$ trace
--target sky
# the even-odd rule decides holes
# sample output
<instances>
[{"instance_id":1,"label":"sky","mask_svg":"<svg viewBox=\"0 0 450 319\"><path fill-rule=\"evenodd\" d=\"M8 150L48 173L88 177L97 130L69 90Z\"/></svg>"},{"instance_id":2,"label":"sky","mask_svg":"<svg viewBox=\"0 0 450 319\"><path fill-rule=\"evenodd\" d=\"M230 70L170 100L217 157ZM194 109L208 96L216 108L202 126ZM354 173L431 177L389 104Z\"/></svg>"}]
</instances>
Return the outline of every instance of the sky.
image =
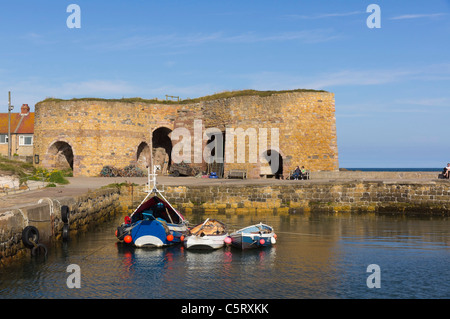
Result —
<instances>
[{"instance_id":1,"label":"sky","mask_svg":"<svg viewBox=\"0 0 450 319\"><path fill-rule=\"evenodd\" d=\"M442 168L450 161L450 0L411 1L311 0L306 1L230 0L222 1L126 0L69 0L26 0L1 1L0 17L0 112L8 112L8 91L11 91L14 112L19 112L21 104L28 104L33 111L36 103L48 97L67 99L86 97L112 98L133 97L164 99L166 94L186 98L193 98L225 91L249 89L264 90L317 89L335 93L337 137L340 167L419 168ZM79 20L72 9L68 10L70 4L77 4L80 10ZM371 4L377 4L379 11L367 10ZM379 27L369 28L379 21ZM71 27L78 21L80 27Z\"/></svg>"}]
</instances>

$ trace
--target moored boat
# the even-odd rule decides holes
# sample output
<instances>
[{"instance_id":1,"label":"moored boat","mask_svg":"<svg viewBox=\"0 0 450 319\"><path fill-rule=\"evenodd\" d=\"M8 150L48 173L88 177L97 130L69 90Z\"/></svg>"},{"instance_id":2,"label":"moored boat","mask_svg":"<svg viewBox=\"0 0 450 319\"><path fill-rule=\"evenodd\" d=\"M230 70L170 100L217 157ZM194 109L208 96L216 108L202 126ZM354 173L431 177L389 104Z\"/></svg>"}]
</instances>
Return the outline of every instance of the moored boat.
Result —
<instances>
[{"instance_id":1,"label":"moored boat","mask_svg":"<svg viewBox=\"0 0 450 319\"><path fill-rule=\"evenodd\" d=\"M231 246L242 249L250 249L255 248L273 246L276 242L276 235L272 227L265 224L260 223L254 225L248 226L237 231L232 233L230 236L231 240Z\"/></svg>"},{"instance_id":2,"label":"moored boat","mask_svg":"<svg viewBox=\"0 0 450 319\"><path fill-rule=\"evenodd\" d=\"M156 181L153 180L154 184L153 188L146 197L130 216L126 216L123 224L118 227L116 231L116 237L127 244L133 245L137 247L162 247L176 244L182 242L184 237L188 231L187 222L183 216L168 202L156 187Z\"/></svg>"},{"instance_id":3,"label":"moored boat","mask_svg":"<svg viewBox=\"0 0 450 319\"><path fill-rule=\"evenodd\" d=\"M203 223L197 225L190 230L188 235L184 238L184 246L188 249L218 249L224 246L226 238L228 238L228 233L225 224L215 219L211 219L207 218Z\"/></svg>"}]
</instances>

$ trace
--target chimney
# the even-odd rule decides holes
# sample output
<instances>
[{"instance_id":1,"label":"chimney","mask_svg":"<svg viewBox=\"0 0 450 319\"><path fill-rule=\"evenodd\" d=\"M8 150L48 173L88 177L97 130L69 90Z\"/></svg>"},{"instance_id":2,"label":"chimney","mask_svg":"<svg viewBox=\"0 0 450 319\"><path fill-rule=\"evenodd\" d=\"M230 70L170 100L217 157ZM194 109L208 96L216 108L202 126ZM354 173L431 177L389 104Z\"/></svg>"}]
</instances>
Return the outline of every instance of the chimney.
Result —
<instances>
[{"instance_id":1,"label":"chimney","mask_svg":"<svg viewBox=\"0 0 450 319\"><path fill-rule=\"evenodd\" d=\"M23 104L21 108L21 115L25 116L29 114L30 110L30 106L29 108L28 104Z\"/></svg>"}]
</instances>

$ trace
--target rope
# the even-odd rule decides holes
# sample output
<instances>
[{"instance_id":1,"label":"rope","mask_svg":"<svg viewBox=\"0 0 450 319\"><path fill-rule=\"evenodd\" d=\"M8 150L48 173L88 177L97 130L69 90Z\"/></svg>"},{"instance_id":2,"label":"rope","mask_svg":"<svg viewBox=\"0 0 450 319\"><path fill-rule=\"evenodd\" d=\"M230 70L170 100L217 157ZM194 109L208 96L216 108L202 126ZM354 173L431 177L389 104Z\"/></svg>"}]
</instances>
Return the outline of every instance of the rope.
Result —
<instances>
[{"instance_id":1,"label":"rope","mask_svg":"<svg viewBox=\"0 0 450 319\"><path fill-rule=\"evenodd\" d=\"M46 246L42 244L38 244L33 240L30 237L29 240L33 245L34 247L30 249L32 254L34 257L38 251L39 253L39 247L42 247L44 250L45 257L47 256L48 252L47 248Z\"/></svg>"}]
</instances>

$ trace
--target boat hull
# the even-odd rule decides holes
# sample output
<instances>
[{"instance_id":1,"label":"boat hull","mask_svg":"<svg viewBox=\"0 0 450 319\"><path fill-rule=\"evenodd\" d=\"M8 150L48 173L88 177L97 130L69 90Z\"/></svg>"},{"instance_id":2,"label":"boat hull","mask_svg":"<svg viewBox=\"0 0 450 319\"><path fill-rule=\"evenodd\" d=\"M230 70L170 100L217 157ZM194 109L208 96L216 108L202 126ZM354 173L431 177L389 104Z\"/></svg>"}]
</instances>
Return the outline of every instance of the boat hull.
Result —
<instances>
[{"instance_id":1,"label":"boat hull","mask_svg":"<svg viewBox=\"0 0 450 319\"><path fill-rule=\"evenodd\" d=\"M130 244L131 244L137 247L163 247L181 243L181 236L183 236L185 231L187 231L187 227L182 225L176 225L164 224L156 220L142 220L139 224L132 228L131 232L131 236L132 240Z\"/></svg>"},{"instance_id":2,"label":"boat hull","mask_svg":"<svg viewBox=\"0 0 450 319\"><path fill-rule=\"evenodd\" d=\"M231 239L231 244L232 246L243 250L248 249L252 249L264 247L270 247L276 243L275 233L271 227L263 224L258 225L250 226L233 233L230 235Z\"/></svg>"},{"instance_id":3,"label":"boat hull","mask_svg":"<svg viewBox=\"0 0 450 319\"><path fill-rule=\"evenodd\" d=\"M225 235L209 236L190 236L186 237L184 241L184 245L186 249L196 249L211 250L223 248L225 244L225 240L228 236L228 234L223 234Z\"/></svg>"},{"instance_id":4,"label":"boat hull","mask_svg":"<svg viewBox=\"0 0 450 319\"><path fill-rule=\"evenodd\" d=\"M277 242L274 237L269 235L265 235L261 236L257 235L237 234L231 234L231 246L241 249L253 249L263 247L267 247L271 246Z\"/></svg>"}]
</instances>

